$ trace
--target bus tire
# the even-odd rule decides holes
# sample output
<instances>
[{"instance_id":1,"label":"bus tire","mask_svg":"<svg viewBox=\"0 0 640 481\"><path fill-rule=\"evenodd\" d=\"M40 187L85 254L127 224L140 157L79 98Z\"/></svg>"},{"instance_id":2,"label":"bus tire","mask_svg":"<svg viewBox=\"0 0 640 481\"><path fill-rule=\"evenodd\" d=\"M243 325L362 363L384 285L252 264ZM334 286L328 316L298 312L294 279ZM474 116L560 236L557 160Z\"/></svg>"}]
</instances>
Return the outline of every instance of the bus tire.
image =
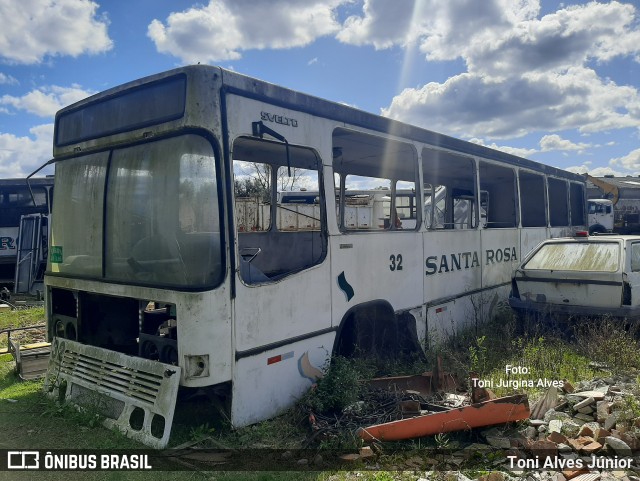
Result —
<instances>
[{"instance_id":1,"label":"bus tire","mask_svg":"<svg viewBox=\"0 0 640 481\"><path fill-rule=\"evenodd\" d=\"M598 224L595 224L589 227L589 235L599 234L607 232L606 231L606 230L602 225Z\"/></svg>"}]
</instances>

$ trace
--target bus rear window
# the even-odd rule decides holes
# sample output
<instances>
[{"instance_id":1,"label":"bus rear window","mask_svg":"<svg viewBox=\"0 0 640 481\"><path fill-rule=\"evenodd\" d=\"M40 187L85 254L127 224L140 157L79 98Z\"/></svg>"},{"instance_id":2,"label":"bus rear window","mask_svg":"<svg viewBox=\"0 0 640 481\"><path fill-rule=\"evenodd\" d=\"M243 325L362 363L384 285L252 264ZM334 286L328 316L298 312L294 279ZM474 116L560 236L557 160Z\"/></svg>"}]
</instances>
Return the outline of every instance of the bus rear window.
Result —
<instances>
[{"instance_id":1,"label":"bus rear window","mask_svg":"<svg viewBox=\"0 0 640 481\"><path fill-rule=\"evenodd\" d=\"M567 242L565 243L549 243L542 246L524 266L524 270L548 270L606 272L614 272L618 270L619 266L620 248L618 243L610 242L605 243L587 242Z\"/></svg>"},{"instance_id":2,"label":"bus rear window","mask_svg":"<svg viewBox=\"0 0 640 481\"><path fill-rule=\"evenodd\" d=\"M58 147L125 131L132 130L181 118L184 114L186 99L186 75L179 75L135 88L78 108L59 114L56 120L55 142Z\"/></svg>"}]
</instances>

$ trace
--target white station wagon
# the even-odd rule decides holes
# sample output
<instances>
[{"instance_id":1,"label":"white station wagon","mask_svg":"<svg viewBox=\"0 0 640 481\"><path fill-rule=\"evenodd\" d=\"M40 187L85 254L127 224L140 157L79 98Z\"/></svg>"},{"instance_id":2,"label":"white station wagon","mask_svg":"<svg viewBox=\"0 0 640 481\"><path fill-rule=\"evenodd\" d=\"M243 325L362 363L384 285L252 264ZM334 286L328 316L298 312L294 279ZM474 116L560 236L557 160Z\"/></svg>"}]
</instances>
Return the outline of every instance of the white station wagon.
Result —
<instances>
[{"instance_id":1,"label":"white station wagon","mask_svg":"<svg viewBox=\"0 0 640 481\"><path fill-rule=\"evenodd\" d=\"M510 306L520 314L552 315L558 319L565 319L571 316L582 317L593 317L608 316L627 319L640 318L640 236L605 235L589 237L585 231L572 238L561 238L544 241L525 257L520 267L516 269L512 281L512 290L509 300Z\"/></svg>"}]
</instances>

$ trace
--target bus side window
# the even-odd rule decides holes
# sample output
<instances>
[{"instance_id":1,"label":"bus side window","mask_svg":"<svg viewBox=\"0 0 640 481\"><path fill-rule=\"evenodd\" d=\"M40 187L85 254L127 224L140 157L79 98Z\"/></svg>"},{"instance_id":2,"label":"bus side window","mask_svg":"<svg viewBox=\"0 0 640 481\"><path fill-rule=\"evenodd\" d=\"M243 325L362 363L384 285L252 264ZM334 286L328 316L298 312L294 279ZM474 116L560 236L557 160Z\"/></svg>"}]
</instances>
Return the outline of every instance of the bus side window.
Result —
<instances>
[{"instance_id":1,"label":"bus side window","mask_svg":"<svg viewBox=\"0 0 640 481\"><path fill-rule=\"evenodd\" d=\"M515 173L512 168L501 166L484 161L480 161L480 190L487 193L488 197L494 200L490 209L485 209L486 213L486 228L511 228L517 226L517 195Z\"/></svg>"},{"instance_id":2,"label":"bus side window","mask_svg":"<svg viewBox=\"0 0 640 481\"><path fill-rule=\"evenodd\" d=\"M333 134L333 165L335 176L336 197L338 201L337 219L341 230L346 231L372 232L389 231L404 231L418 229L421 214L416 207L416 194L417 156L414 147L410 144L337 127Z\"/></svg>"},{"instance_id":3,"label":"bus side window","mask_svg":"<svg viewBox=\"0 0 640 481\"><path fill-rule=\"evenodd\" d=\"M425 148L422 152L423 172L423 181L425 196L424 214L426 227L432 229L469 229L476 228L478 224L477 218L478 212L476 201L476 195L475 164L473 159L443 151Z\"/></svg>"},{"instance_id":4,"label":"bus side window","mask_svg":"<svg viewBox=\"0 0 640 481\"><path fill-rule=\"evenodd\" d=\"M547 178L548 188L550 219L550 225L553 227L563 227L569 225L568 192L566 181L549 177Z\"/></svg>"},{"instance_id":5,"label":"bus side window","mask_svg":"<svg viewBox=\"0 0 640 481\"><path fill-rule=\"evenodd\" d=\"M543 175L523 170L519 170L518 175L519 184L521 215L521 221L522 227L546 227L547 223L545 185ZM591 209L594 204L590 204Z\"/></svg>"},{"instance_id":6,"label":"bus side window","mask_svg":"<svg viewBox=\"0 0 640 481\"><path fill-rule=\"evenodd\" d=\"M284 144L251 138L240 138L235 141L233 153L235 212L238 239L239 271L242 279L247 285L274 281L322 262L326 255L326 217L321 186L320 171L321 161L312 149L291 146L287 155Z\"/></svg>"}]
</instances>

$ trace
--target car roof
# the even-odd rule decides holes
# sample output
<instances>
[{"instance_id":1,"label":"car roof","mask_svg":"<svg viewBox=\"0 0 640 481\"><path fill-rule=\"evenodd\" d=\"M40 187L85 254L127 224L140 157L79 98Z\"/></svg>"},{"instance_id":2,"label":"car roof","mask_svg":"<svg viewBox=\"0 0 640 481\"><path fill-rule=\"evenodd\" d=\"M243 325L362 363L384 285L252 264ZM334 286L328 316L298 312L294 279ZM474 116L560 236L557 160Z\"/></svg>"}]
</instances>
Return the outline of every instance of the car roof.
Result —
<instances>
[{"instance_id":1,"label":"car roof","mask_svg":"<svg viewBox=\"0 0 640 481\"><path fill-rule=\"evenodd\" d=\"M633 241L640 241L640 235L628 235L606 234L601 235L597 235L581 237L582 236L568 237L554 238L545 240L544 243L569 242L608 242L606 241L614 242L618 242L622 241L626 242Z\"/></svg>"}]
</instances>

